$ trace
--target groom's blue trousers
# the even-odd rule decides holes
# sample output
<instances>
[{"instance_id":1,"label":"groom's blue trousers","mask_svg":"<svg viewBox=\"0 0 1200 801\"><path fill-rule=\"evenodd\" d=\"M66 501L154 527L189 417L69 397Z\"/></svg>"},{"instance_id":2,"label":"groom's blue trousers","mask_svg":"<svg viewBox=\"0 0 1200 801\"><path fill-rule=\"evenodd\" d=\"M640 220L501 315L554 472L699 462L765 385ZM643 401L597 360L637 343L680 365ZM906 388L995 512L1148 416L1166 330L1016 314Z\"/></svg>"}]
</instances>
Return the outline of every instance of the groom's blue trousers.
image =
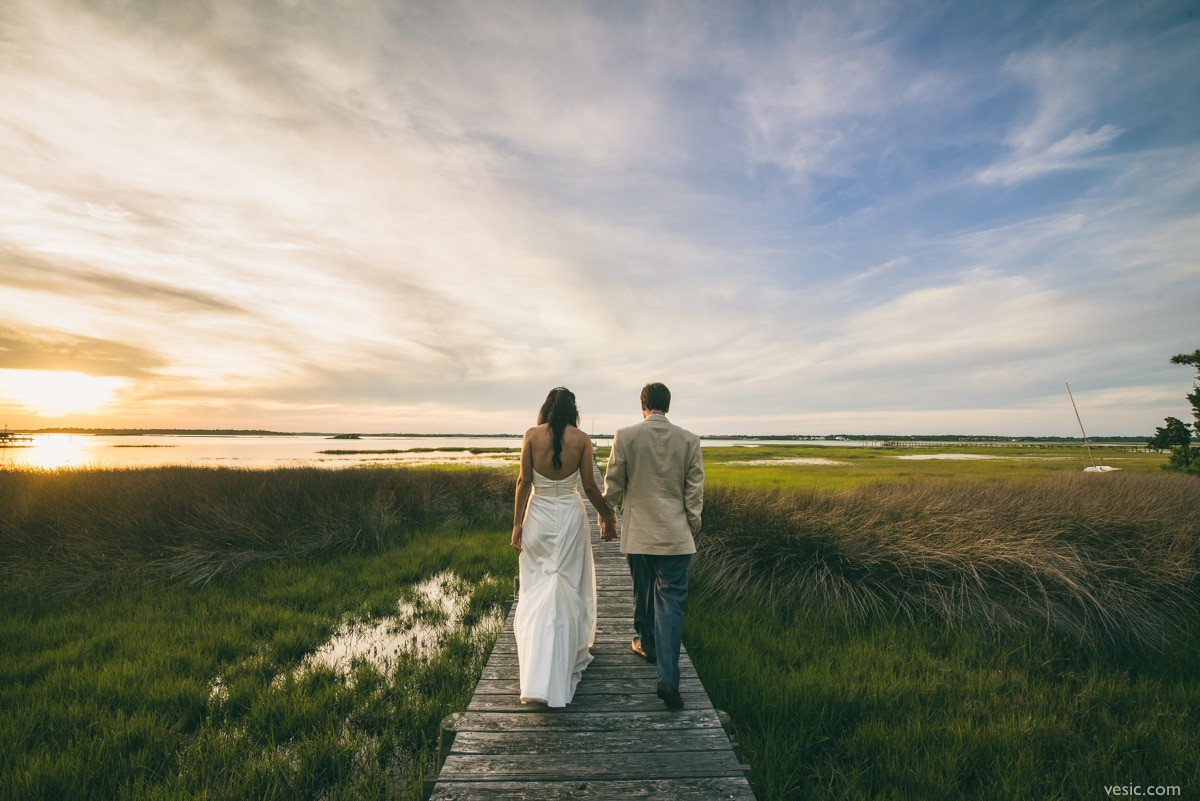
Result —
<instances>
[{"instance_id":1,"label":"groom's blue trousers","mask_svg":"<svg viewBox=\"0 0 1200 801\"><path fill-rule=\"evenodd\" d=\"M644 649L656 656L659 681L675 688L679 688L679 658L682 634L683 604L688 592L688 570L691 554L670 556L639 554L626 554L634 586L634 627Z\"/></svg>"}]
</instances>

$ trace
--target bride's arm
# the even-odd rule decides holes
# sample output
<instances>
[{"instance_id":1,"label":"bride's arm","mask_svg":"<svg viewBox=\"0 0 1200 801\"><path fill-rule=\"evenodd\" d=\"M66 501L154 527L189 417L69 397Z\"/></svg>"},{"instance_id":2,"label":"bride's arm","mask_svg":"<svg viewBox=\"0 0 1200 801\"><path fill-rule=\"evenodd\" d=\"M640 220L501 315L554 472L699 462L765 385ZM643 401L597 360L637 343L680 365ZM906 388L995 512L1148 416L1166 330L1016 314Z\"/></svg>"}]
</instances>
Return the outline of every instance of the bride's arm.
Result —
<instances>
[{"instance_id":1,"label":"bride's arm","mask_svg":"<svg viewBox=\"0 0 1200 801\"><path fill-rule=\"evenodd\" d=\"M616 521L615 514L607 502L595 479L593 447L591 440L585 436L585 442L580 467L580 475L585 493L599 514L605 524L615 529Z\"/></svg>"},{"instance_id":2,"label":"bride's arm","mask_svg":"<svg viewBox=\"0 0 1200 801\"><path fill-rule=\"evenodd\" d=\"M514 504L514 519L511 542L511 546L519 551L522 547L522 538L523 520L533 483L532 460L530 445L530 431L527 431L523 439L520 463L520 471L517 479Z\"/></svg>"}]
</instances>

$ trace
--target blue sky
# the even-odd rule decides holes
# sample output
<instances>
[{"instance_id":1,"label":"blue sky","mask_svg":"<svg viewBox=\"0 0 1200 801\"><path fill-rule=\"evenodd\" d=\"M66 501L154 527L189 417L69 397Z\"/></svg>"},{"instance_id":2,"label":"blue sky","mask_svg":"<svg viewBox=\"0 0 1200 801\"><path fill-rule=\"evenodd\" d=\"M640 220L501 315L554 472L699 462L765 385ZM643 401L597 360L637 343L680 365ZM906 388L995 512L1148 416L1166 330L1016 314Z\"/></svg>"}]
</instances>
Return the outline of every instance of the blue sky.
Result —
<instances>
[{"instance_id":1,"label":"blue sky","mask_svg":"<svg viewBox=\"0 0 1200 801\"><path fill-rule=\"evenodd\" d=\"M227 427L335 431L492 432L523 430L551 386L575 389L586 427L605 432L636 418L641 384L662 379L675 391L673 418L701 433L951 433L1069 435L1077 430L1064 384L1069 381L1090 434L1150 434L1166 415L1187 419L1193 373L1168 358L1200 348L1200 2L949 2L633 3L201 2L184 4L14 0L0 9L0 329L0 417L9 426Z\"/></svg>"}]
</instances>

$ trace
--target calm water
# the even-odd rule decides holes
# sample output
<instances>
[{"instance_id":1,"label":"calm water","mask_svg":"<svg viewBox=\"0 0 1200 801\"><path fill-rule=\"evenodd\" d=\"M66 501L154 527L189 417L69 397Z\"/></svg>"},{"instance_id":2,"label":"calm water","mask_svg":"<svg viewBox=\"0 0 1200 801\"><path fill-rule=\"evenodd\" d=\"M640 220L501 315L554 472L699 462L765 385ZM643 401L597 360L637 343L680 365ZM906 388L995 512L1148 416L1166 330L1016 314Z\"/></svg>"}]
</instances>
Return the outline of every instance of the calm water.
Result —
<instances>
[{"instance_id":1,"label":"calm water","mask_svg":"<svg viewBox=\"0 0 1200 801\"><path fill-rule=\"evenodd\" d=\"M394 465L464 463L485 466L501 466L517 463L520 437L364 437L354 440L341 440L323 436L106 436L50 434L36 435L32 443L0 448L0 467L29 467L46 469L92 467L101 468L149 467L171 465L248 468L299 466L338 468L365 465ZM473 454L467 451L411 452L416 448L512 448L512 453ZM750 447L761 443L736 440L705 440L704 446L739 445ZM611 445L609 439L597 438L597 445ZM364 453L326 453L322 451L360 451Z\"/></svg>"},{"instance_id":2,"label":"calm water","mask_svg":"<svg viewBox=\"0 0 1200 801\"><path fill-rule=\"evenodd\" d=\"M465 452L412 453L414 448L520 448L520 438L364 437L355 440L333 439L327 436L105 436L51 434L35 436L32 444L0 448L0 467L68 468L81 467L117 468L174 465L249 468L265 468L291 466L342 467L371 464L440 463L467 461L480 464L504 464L515 461L516 455L492 454L477 455ZM399 451L392 453L325 453L321 451Z\"/></svg>"}]
</instances>

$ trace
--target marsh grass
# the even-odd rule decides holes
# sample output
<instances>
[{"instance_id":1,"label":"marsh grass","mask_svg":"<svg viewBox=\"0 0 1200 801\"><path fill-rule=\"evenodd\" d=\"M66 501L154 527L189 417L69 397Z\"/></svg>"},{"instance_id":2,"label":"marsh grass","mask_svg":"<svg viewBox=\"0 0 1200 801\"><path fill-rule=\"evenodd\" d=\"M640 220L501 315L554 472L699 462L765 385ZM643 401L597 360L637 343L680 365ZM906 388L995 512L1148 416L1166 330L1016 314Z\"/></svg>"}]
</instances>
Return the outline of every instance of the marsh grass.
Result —
<instances>
[{"instance_id":1,"label":"marsh grass","mask_svg":"<svg viewBox=\"0 0 1200 801\"><path fill-rule=\"evenodd\" d=\"M0 748L0 798L82 798L168 799L420 798L422 779L435 769L438 722L468 701L496 632L486 626L512 592L513 559L504 525L512 496L512 477L490 470L369 469L335 471L312 469L249 470L159 468L146 470L0 471ZM462 620L446 629L433 656L403 655L385 672L364 659L352 663L349 677L329 667L306 667L304 660L347 621L368 621L392 615L410 587L448 569L472 587Z\"/></svg>"},{"instance_id":2,"label":"marsh grass","mask_svg":"<svg viewBox=\"0 0 1200 801\"><path fill-rule=\"evenodd\" d=\"M1162 648L1171 645L1180 624L1200 614L1200 483L1189 477L1165 475L1064 474L1036 483L879 482L839 493L709 488L701 544L692 570L702 584L729 600L746 599L801 615L820 614L853 620L900 615L909 620L932 620L952 628L1018 627L1050 630L1083 642L1131 648Z\"/></svg>"},{"instance_id":3,"label":"marsh grass","mask_svg":"<svg viewBox=\"0 0 1200 801\"><path fill-rule=\"evenodd\" d=\"M404 542L410 534L441 528L501 526L512 496L511 477L486 469L440 470L435 468L340 470L305 468L254 470L165 467L145 470L93 470L59 471L0 470L0 576L37 578L38 592L57 594L80 592L99 583L138 575L195 586L259 563L345 553L369 553Z\"/></svg>"},{"instance_id":4,"label":"marsh grass","mask_svg":"<svg viewBox=\"0 0 1200 801\"><path fill-rule=\"evenodd\" d=\"M1086 474L1060 471L1055 476L1014 480L875 481L835 492L710 484L685 625L685 642L715 705L730 712L759 801L794 799L1084 799L1102 797L1108 784L1177 785L1188 798L1200 785L1200 686L1196 682L1200 632L1200 483L1192 477L1156 473Z\"/></svg>"}]
</instances>

